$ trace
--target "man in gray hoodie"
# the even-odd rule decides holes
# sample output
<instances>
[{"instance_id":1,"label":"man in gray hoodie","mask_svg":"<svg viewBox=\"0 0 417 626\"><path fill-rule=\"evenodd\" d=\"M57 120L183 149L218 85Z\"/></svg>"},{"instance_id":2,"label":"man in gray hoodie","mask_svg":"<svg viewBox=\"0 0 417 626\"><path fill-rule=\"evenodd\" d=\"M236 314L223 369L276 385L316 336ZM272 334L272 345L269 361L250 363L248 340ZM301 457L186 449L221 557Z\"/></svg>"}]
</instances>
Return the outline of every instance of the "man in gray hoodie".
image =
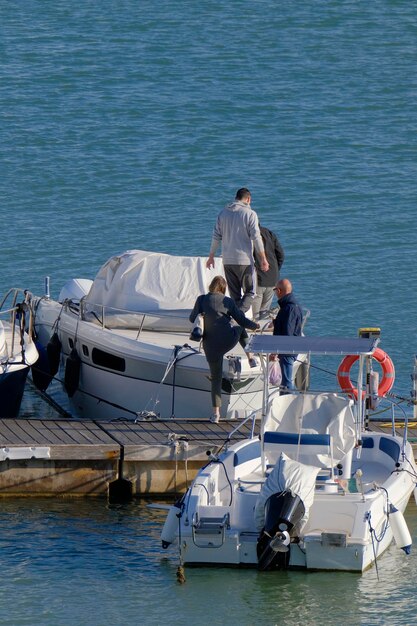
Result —
<instances>
[{"instance_id":1,"label":"man in gray hoodie","mask_svg":"<svg viewBox=\"0 0 417 626\"><path fill-rule=\"evenodd\" d=\"M269 265L265 253L264 246L259 227L257 214L250 207L251 195L247 188L240 188L236 194L235 201L226 206L219 214L214 228L209 257L206 264L209 269L215 265L214 256L221 243L222 249L223 264L230 295L240 309L245 312L250 308L256 292L256 270L254 264L253 248L255 248L261 271L268 271Z\"/></svg>"}]
</instances>

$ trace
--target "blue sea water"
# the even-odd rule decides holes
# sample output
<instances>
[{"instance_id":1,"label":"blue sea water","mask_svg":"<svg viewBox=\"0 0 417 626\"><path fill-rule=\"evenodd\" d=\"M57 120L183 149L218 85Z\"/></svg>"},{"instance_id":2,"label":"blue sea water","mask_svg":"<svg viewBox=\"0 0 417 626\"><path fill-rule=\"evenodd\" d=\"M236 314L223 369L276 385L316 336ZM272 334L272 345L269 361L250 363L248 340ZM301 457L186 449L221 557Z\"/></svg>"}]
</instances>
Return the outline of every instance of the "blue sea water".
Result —
<instances>
[{"instance_id":1,"label":"blue sea water","mask_svg":"<svg viewBox=\"0 0 417 626\"><path fill-rule=\"evenodd\" d=\"M383 347L395 361L397 376L393 392L408 397L416 342L415 200L417 196L417 72L417 5L403 0L338 0L280 3L270 0L156 2L127 0L109 2L46 0L0 0L0 168L0 188L2 227L0 294L15 285L41 294L45 275L51 276L52 295L57 296L63 283L71 277L92 277L109 256L133 248L194 255L207 255L215 216L241 186L249 186L261 222L276 232L287 254L282 273L291 279L300 302L312 312L306 331L318 335L355 335L360 326L381 326ZM81 624L182 622L260 624L310 624L342 621L341 614L354 609L350 624L412 623L416 608L409 582L416 576L415 556L405 562L394 550L386 556L379 584L373 570L363 577L283 574L278 581L252 573L192 572L185 587L175 586L175 564L160 557L157 539L159 520L139 503L117 511L102 503L3 502L1 522L2 560L7 568L0 595L0 610L4 624ZM28 405L43 411L29 390Z\"/></svg>"},{"instance_id":2,"label":"blue sea water","mask_svg":"<svg viewBox=\"0 0 417 626\"><path fill-rule=\"evenodd\" d=\"M164 518L162 511L150 510L142 500L123 506L109 506L102 502L38 499L18 501L3 500L0 513L0 547L2 559L2 583L0 591L0 622L6 626L90 626L138 624L150 625L196 623L204 626L233 624L272 626L279 624L302 626L345 624L349 626L366 625L414 625L417 606L415 596L415 555L407 557L393 545L379 561L377 572L374 567L363 574L288 571L273 573L217 568L186 568L186 584L178 585L177 578L178 556L174 550L164 554L160 548L158 529ZM409 508L407 520L414 538L417 532L417 512L414 502Z\"/></svg>"}]
</instances>

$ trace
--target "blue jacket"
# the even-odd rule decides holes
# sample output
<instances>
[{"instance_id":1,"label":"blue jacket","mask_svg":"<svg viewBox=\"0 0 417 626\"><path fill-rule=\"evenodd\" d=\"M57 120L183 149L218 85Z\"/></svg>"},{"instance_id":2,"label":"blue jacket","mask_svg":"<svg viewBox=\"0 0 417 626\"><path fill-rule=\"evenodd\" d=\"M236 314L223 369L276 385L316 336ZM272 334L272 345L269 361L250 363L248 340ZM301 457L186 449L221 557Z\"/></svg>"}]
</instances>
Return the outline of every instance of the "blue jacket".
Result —
<instances>
[{"instance_id":1,"label":"blue jacket","mask_svg":"<svg viewBox=\"0 0 417 626\"><path fill-rule=\"evenodd\" d=\"M280 335L297 336L301 335L302 321L303 317L302 310L292 293L291 293L277 300L280 308L274 322L274 335Z\"/></svg>"}]
</instances>

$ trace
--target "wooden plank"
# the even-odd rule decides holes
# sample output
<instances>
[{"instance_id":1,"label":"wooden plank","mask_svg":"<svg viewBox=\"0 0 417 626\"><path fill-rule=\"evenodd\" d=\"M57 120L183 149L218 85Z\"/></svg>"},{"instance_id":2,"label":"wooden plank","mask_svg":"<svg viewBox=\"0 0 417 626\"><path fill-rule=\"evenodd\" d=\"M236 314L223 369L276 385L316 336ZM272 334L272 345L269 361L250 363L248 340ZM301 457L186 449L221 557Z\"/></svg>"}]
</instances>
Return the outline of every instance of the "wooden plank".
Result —
<instances>
[{"instance_id":1,"label":"wooden plank","mask_svg":"<svg viewBox=\"0 0 417 626\"><path fill-rule=\"evenodd\" d=\"M117 461L120 457L120 448L117 444L109 445L98 445L54 445L50 447L50 459L53 461L87 461L87 462L100 460Z\"/></svg>"},{"instance_id":2,"label":"wooden plank","mask_svg":"<svg viewBox=\"0 0 417 626\"><path fill-rule=\"evenodd\" d=\"M22 420L4 419L0 421L0 446L15 445L107 445L114 447L115 443L111 436L103 430L93 421L80 422L63 420Z\"/></svg>"},{"instance_id":3,"label":"wooden plank","mask_svg":"<svg viewBox=\"0 0 417 626\"><path fill-rule=\"evenodd\" d=\"M213 424L205 420L160 420L137 422L130 421L98 422L91 420L60 419L56 420L24 419L0 419L0 446L50 446L52 459L119 459L120 446L124 446L126 458L137 461L156 459L176 460L188 458L203 458L206 450L223 444L231 432L239 425L238 421L231 420ZM178 452L169 440L170 434L186 438L189 443L187 455L183 451ZM252 422L247 422L233 435L232 443L250 436ZM391 432L391 424L374 422L371 426L371 431L384 433ZM409 439L417 441L417 428L412 428ZM400 436L405 430L398 423L397 431Z\"/></svg>"},{"instance_id":4,"label":"wooden plank","mask_svg":"<svg viewBox=\"0 0 417 626\"><path fill-rule=\"evenodd\" d=\"M196 420L159 420L151 422L105 422L62 420L19 420L18 427L15 420L3 420L3 425L0 424L0 435L6 444L12 444L12 438L15 445L26 443L57 445L67 444L94 445L113 444L116 440L120 445L161 444L169 443L168 436L172 433L203 444L212 441L224 441L230 432L235 429L238 423L234 421L221 422L217 424L213 424L208 421ZM245 424L233 437L234 442L250 435L251 426Z\"/></svg>"},{"instance_id":5,"label":"wooden plank","mask_svg":"<svg viewBox=\"0 0 417 626\"><path fill-rule=\"evenodd\" d=\"M238 423L233 421L221 422L217 424L213 424L208 421L198 420L159 420L155 421L140 422L131 426L136 436L134 443L131 436L128 440L122 437L120 440L124 447L125 460L130 461L180 461L191 460L203 462L207 459L207 450L214 450L225 442L229 433L237 427ZM186 451L180 443L178 448L174 445L175 437L171 442L168 438L170 434L186 438L188 442L188 447ZM234 441L247 437L251 430L250 426L246 426L234 437ZM151 432L155 443L151 444L148 440L146 445L143 445L144 441Z\"/></svg>"},{"instance_id":6,"label":"wooden plank","mask_svg":"<svg viewBox=\"0 0 417 626\"><path fill-rule=\"evenodd\" d=\"M130 422L121 424L120 422L102 424L102 427L118 441L123 446L147 444L152 445L169 443L168 437L172 433L180 437L185 437L191 442L203 444L208 444L213 441L218 442L222 442L226 440L229 432L235 429L238 423L234 421L222 422L218 424L213 424L208 421L199 420L190 421L192 420L154 420L156 421ZM238 431L232 440L237 441L247 437L251 430L251 426L245 425L239 433Z\"/></svg>"},{"instance_id":7,"label":"wooden plank","mask_svg":"<svg viewBox=\"0 0 417 626\"><path fill-rule=\"evenodd\" d=\"M19 445L27 445L26 442L25 432L24 431L17 434L10 427L8 423L9 420L5 420L1 419L0 422L0 446Z\"/></svg>"},{"instance_id":8,"label":"wooden plank","mask_svg":"<svg viewBox=\"0 0 417 626\"><path fill-rule=\"evenodd\" d=\"M65 433L73 438L75 442L86 444L97 445L110 444L114 442L111 437L96 421L90 421L86 422L80 421L71 421L69 422L65 420L58 423Z\"/></svg>"},{"instance_id":9,"label":"wooden plank","mask_svg":"<svg viewBox=\"0 0 417 626\"><path fill-rule=\"evenodd\" d=\"M95 426L94 422L85 422L81 425L76 421L70 421L64 420L62 421L56 421L52 429L55 436L62 442L71 445L75 444L86 445L97 443L102 443L103 439L103 436L98 437L93 435L92 430ZM102 430L99 434L103 435Z\"/></svg>"},{"instance_id":10,"label":"wooden plank","mask_svg":"<svg viewBox=\"0 0 417 626\"><path fill-rule=\"evenodd\" d=\"M65 433L59 425L59 421L39 420L33 420L31 423L32 428L37 431L37 437L39 441L47 442L50 445L65 443L69 445L76 443L73 437Z\"/></svg>"},{"instance_id":11,"label":"wooden plank","mask_svg":"<svg viewBox=\"0 0 417 626\"><path fill-rule=\"evenodd\" d=\"M121 445L136 444L139 442L143 443L154 444L159 442L159 438L152 432L148 432L137 424L133 423L123 423L125 424L118 423L106 423L101 426L105 428L106 432L117 440Z\"/></svg>"},{"instance_id":12,"label":"wooden plank","mask_svg":"<svg viewBox=\"0 0 417 626\"><path fill-rule=\"evenodd\" d=\"M207 460L206 450L216 450L224 444L228 437L239 425L238 421L222 421L218 424L213 424L206 420L160 420L139 422L127 421L104 422L60 418L56 420L33 419L29 420L0 419L0 446L6 447L21 446L46 446L50 448L50 459L29 459L23 463L18 460L5 463L0 474L0 495L29 495L58 494L94 495L107 493L107 484L117 476L121 447L124 446L124 473L135 485L136 493L162 493L176 490L181 485L185 488L184 477L193 478L198 470ZM253 424L249 422L241 426L231 439L233 443L249 436ZM391 433L390 423L371 423L371 430L379 433ZM168 438L171 433L187 439L188 446L171 444ZM417 427L413 426L409 433L415 456L417 451ZM400 436L405 428L399 423L396 431Z\"/></svg>"},{"instance_id":13,"label":"wooden plank","mask_svg":"<svg viewBox=\"0 0 417 626\"><path fill-rule=\"evenodd\" d=\"M39 430L37 427L34 431L28 432L28 420L2 419L0 425L0 445L5 445L9 444L16 445L45 444L45 439L39 440Z\"/></svg>"},{"instance_id":14,"label":"wooden plank","mask_svg":"<svg viewBox=\"0 0 417 626\"><path fill-rule=\"evenodd\" d=\"M30 447L43 446L49 447L50 453L50 459L45 459L45 463L58 460L78 460L82 461L109 460L118 460L120 456L120 446L114 441L92 421L85 422L81 425L75 422L49 420L45 421L39 420L6 420L0 420L0 447L26 446Z\"/></svg>"},{"instance_id":15,"label":"wooden plank","mask_svg":"<svg viewBox=\"0 0 417 626\"><path fill-rule=\"evenodd\" d=\"M44 445L46 442L49 446L52 441L56 441L55 437L51 435L45 436L45 429L43 428L44 432L40 432L40 427L43 423L39 420L25 420L25 424L21 424L25 431L27 441L34 441L38 445Z\"/></svg>"},{"instance_id":16,"label":"wooden plank","mask_svg":"<svg viewBox=\"0 0 417 626\"><path fill-rule=\"evenodd\" d=\"M151 462L160 462L177 461L183 466L185 461L198 461L202 464L207 461L207 449L214 450L219 446L207 443L204 445L189 445L188 450L179 449L177 454L175 447L161 444L153 446L147 445L129 445L124 448L124 457L125 461L142 463Z\"/></svg>"},{"instance_id":17,"label":"wooden plank","mask_svg":"<svg viewBox=\"0 0 417 626\"><path fill-rule=\"evenodd\" d=\"M98 426L95 422L90 420L82 422L75 421L59 420L49 421L43 421L40 426L40 430L45 437L53 439L55 444L82 445L110 445L114 446L114 442L110 436Z\"/></svg>"}]
</instances>

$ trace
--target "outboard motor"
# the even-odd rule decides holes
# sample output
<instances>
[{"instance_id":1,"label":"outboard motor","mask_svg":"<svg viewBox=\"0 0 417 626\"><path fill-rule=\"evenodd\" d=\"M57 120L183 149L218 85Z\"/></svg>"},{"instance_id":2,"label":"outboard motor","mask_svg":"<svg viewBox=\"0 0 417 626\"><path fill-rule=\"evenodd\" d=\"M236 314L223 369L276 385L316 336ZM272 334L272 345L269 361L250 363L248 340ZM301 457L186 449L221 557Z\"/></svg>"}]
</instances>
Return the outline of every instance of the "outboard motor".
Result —
<instances>
[{"instance_id":1,"label":"outboard motor","mask_svg":"<svg viewBox=\"0 0 417 626\"><path fill-rule=\"evenodd\" d=\"M288 568L290 559L290 543L295 534L291 534L302 519L305 514L305 507L302 501L298 495L293 496L289 490L271 495L266 502L265 507L265 523L257 542L258 569L262 571Z\"/></svg>"}]
</instances>

